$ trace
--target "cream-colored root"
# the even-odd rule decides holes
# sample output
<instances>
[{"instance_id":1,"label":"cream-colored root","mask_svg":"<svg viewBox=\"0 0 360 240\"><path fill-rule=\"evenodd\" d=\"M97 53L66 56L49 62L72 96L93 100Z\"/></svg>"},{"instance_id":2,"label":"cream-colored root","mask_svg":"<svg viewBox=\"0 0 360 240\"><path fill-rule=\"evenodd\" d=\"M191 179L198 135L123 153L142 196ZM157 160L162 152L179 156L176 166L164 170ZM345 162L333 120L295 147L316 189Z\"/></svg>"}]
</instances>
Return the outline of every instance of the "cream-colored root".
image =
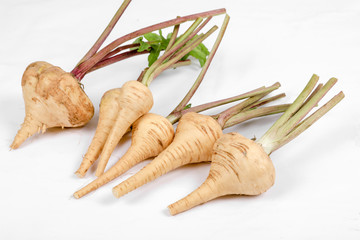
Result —
<instances>
[{"instance_id":1,"label":"cream-colored root","mask_svg":"<svg viewBox=\"0 0 360 240\"><path fill-rule=\"evenodd\" d=\"M16 149L28 138L36 133L40 132L41 128L42 129L44 133L44 126L46 130L46 126L44 125L43 125L32 118L31 114L27 114L21 127L18 131L10 147L12 149Z\"/></svg>"},{"instance_id":2,"label":"cream-colored root","mask_svg":"<svg viewBox=\"0 0 360 240\"><path fill-rule=\"evenodd\" d=\"M169 146L147 165L137 173L115 187L113 189L113 193L116 197L120 197L153 180L165 174L170 171L187 164L209 161L211 154L211 150L215 141L221 136L222 132L220 125L211 117L195 113L186 113L180 120L176 130L174 141Z\"/></svg>"},{"instance_id":3,"label":"cream-colored root","mask_svg":"<svg viewBox=\"0 0 360 240\"><path fill-rule=\"evenodd\" d=\"M188 195L184 198L168 206L171 215L175 215L188 210L194 207L209 201L223 195L219 190L219 185L218 187L219 182L215 182L213 179L209 178L199 187L194 191Z\"/></svg>"},{"instance_id":4,"label":"cream-colored root","mask_svg":"<svg viewBox=\"0 0 360 240\"><path fill-rule=\"evenodd\" d=\"M116 117L119 111L119 97L121 92L119 88L108 90L104 95L101 100L99 110L99 119L97 127L93 138L83 159L79 168L75 173L79 177L84 177L88 170L99 157L102 150L116 119Z\"/></svg>"},{"instance_id":5,"label":"cream-colored root","mask_svg":"<svg viewBox=\"0 0 360 240\"><path fill-rule=\"evenodd\" d=\"M147 183L170 171L171 171L172 167L171 166L167 164L163 164L162 162L156 161L153 160L137 173L113 188L113 192L114 196L118 198L126 194Z\"/></svg>"},{"instance_id":6,"label":"cream-colored root","mask_svg":"<svg viewBox=\"0 0 360 240\"><path fill-rule=\"evenodd\" d=\"M117 118L111 130L100 155L100 159L97 167L95 175L99 176L104 173L107 163L112 153L122 137L127 131L130 126L140 117L146 113L149 112L153 104L153 99L151 91L146 86L141 83L137 81L129 81L122 86L120 90L121 92L119 98L119 111L117 114Z\"/></svg>"},{"instance_id":7,"label":"cream-colored root","mask_svg":"<svg viewBox=\"0 0 360 240\"><path fill-rule=\"evenodd\" d=\"M94 110L92 103L80 86L77 80L71 74L64 71L60 68L45 62L34 62L27 67L23 75L21 84L25 106L25 121L22 128L18 133L21 135L15 137L14 143L12 144L12 148L16 148L30 136L34 134L34 130L40 127L40 131L44 133L47 128L60 127L77 127L85 125L93 116Z\"/></svg>"},{"instance_id":8,"label":"cream-colored root","mask_svg":"<svg viewBox=\"0 0 360 240\"><path fill-rule=\"evenodd\" d=\"M74 197L78 199L91 192L95 190L109 182L118 177L124 173L128 170L134 165L140 162L141 160L140 154L138 155L133 154L133 152L128 152L130 153L126 154L113 166L99 177L87 185L76 192L74 193Z\"/></svg>"},{"instance_id":9,"label":"cream-colored root","mask_svg":"<svg viewBox=\"0 0 360 240\"><path fill-rule=\"evenodd\" d=\"M275 170L271 160L262 147L253 141L248 139L237 133L228 133L219 138L214 145L209 175L200 187L184 198L169 206L170 213L173 215L180 213L220 196L236 194L239 195L258 195L266 191L274 184L275 178Z\"/></svg>"},{"instance_id":10,"label":"cream-colored root","mask_svg":"<svg viewBox=\"0 0 360 240\"><path fill-rule=\"evenodd\" d=\"M151 157L156 156L171 143L174 135L174 129L170 122L165 118L157 114L147 113L136 121L133 126L132 141L130 148L128 150L118 162L102 175L86 186L73 194L75 198L79 198L100 187L118 177L137 164Z\"/></svg>"}]
</instances>

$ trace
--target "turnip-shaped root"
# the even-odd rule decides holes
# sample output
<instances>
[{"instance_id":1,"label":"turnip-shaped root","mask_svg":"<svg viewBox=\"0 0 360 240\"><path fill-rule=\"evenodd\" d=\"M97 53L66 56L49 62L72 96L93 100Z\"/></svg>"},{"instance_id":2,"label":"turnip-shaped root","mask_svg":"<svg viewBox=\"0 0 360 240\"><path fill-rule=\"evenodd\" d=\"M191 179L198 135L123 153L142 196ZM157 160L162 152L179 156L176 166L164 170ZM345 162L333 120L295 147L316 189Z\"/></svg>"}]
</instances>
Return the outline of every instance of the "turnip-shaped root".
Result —
<instances>
[{"instance_id":1,"label":"turnip-shaped root","mask_svg":"<svg viewBox=\"0 0 360 240\"><path fill-rule=\"evenodd\" d=\"M52 65L46 62L39 61L31 64L27 67L23 75L21 83L25 105L25 119L11 146L12 149L16 149L29 137L38 132L45 132L47 128L60 127L77 127L85 125L92 117L94 113L94 108L92 103L81 87L78 81L69 73L64 71L60 68Z\"/></svg>"},{"instance_id":2,"label":"turnip-shaped root","mask_svg":"<svg viewBox=\"0 0 360 240\"><path fill-rule=\"evenodd\" d=\"M275 178L275 170L271 160L268 155L259 144L236 133L229 133L221 136L216 142L212 152L210 173L207 178L200 187L186 197L169 206L170 213L174 215L187 210L193 207L221 196L234 194L247 195L258 195L266 191L274 184Z\"/></svg>"}]
</instances>

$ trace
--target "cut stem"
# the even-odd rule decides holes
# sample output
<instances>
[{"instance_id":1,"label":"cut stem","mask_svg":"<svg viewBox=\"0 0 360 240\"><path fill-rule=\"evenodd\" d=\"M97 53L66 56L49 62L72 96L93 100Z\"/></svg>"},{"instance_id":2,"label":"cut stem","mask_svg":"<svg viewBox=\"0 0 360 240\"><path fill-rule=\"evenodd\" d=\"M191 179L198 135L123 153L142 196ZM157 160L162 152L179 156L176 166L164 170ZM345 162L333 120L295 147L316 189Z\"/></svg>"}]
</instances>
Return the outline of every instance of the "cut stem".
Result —
<instances>
[{"instance_id":1,"label":"cut stem","mask_svg":"<svg viewBox=\"0 0 360 240\"><path fill-rule=\"evenodd\" d=\"M110 57L99 62L90 69L87 73L92 72L99 69L107 66L125 59L136 56L146 54L149 52L147 51L138 52L137 50L131 50L133 51L128 51L114 56Z\"/></svg>"},{"instance_id":2,"label":"cut stem","mask_svg":"<svg viewBox=\"0 0 360 240\"><path fill-rule=\"evenodd\" d=\"M245 110L250 110L256 108L257 108L273 101L277 100L286 96L286 94L284 93L282 93L277 95L261 100L258 101L253 104L252 104L247 107L243 109Z\"/></svg>"},{"instance_id":3,"label":"cut stem","mask_svg":"<svg viewBox=\"0 0 360 240\"><path fill-rule=\"evenodd\" d=\"M279 128L278 133L279 133L284 136L291 132L298 123L312 110L325 95L335 84L337 82L337 78L331 78L326 84L313 95L306 102L286 123Z\"/></svg>"},{"instance_id":4,"label":"cut stem","mask_svg":"<svg viewBox=\"0 0 360 240\"><path fill-rule=\"evenodd\" d=\"M237 114L232 117L225 123L224 128L228 128L246 121L254 118L271 115L283 112L287 110L290 105L291 104L281 104L283 105L278 105L267 107L262 107L260 108L243 111Z\"/></svg>"},{"instance_id":5,"label":"cut stem","mask_svg":"<svg viewBox=\"0 0 360 240\"><path fill-rule=\"evenodd\" d=\"M226 14L221 27L219 33L211 50L199 75L194 83L188 92L183 99L173 111L172 113L182 111L188 103L194 94L197 90L201 83L212 61L221 42L225 33L227 27L230 19L229 15Z\"/></svg>"},{"instance_id":6,"label":"cut stem","mask_svg":"<svg viewBox=\"0 0 360 240\"><path fill-rule=\"evenodd\" d=\"M215 31L217 30L217 26L213 26L210 30L190 44L182 49L180 53L179 51L176 56L172 58L168 61L162 64L158 67L151 73L149 77L144 77L143 82L145 86L149 86L153 79L155 78L162 72L171 66L178 61L197 46L208 37Z\"/></svg>"},{"instance_id":7,"label":"cut stem","mask_svg":"<svg viewBox=\"0 0 360 240\"><path fill-rule=\"evenodd\" d=\"M260 140L258 141L262 142L264 140L261 140L261 139L272 138L272 136L276 135L279 128L285 124L285 122L289 120L289 118L293 116L303 104L306 98L308 97L318 81L319 77L317 75L313 74L313 75L308 83L304 89L291 105L284 113L274 124L263 136Z\"/></svg>"},{"instance_id":8,"label":"cut stem","mask_svg":"<svg viewBox=\"0 0 360 240\"><path fill-rule=\"evenodd\" d=\"M336 95L330 100L311 115L304 120L299 124L285 137L281 139L273 150L274 151L281 147L292 140L298 136L307 129L330 110L344 98L344 92L340 92Z\"/></svg>"},{"instance_id":9,"label":"cut stem","mask_svg":"<svg viewBox=\"0 0 360 240\"><path fill-rule=\"evenodd\" d=\"M185 38L180 42L175 43L172 47L165 51L163 55L154 62L148 69L145 73L144 77L143 78L143 82L146 86L146 83L150 77L153 72L158 68L172 55L188 42L206 25L207 21L200 26L200 27L196 29L197 26L202 22L202 18L199 18L187 29L186 34L187 37ZM193 34L190 33L194 32L193 33Z\"/></svg>"},{"instance_id":10,"label":"cut stem","mask_svg":"<svg viewBox=\"0 0 360 240\"><path fill-rule=\"evenodd\" d=\"M237 101L255 96L262 93L263 89L265 89L265 87L260 87L260 88L232 97L219 100L207 103L181 110L181 111L173 112L167 116L167 119L173 124L177 122L185 113L190 112L200 112L213 108L220 106Z\"/></svg>"},{"instance_id":11,"label":"cut stem","mask_svg":"<svg viewBox=\"0 0 360 240\"><path fill-rule=\"evenodd\" d=\"M98 50L107 38L120 18L128 6L130 4L131 0L124 0L122 4L113 17L103 32L94 44L81 60L79 62L76 66L77 66L84 62L93 56Z\"/></svg>"},{"instance_id":12,"label":"cut stem","mask_svg":"<svg viewBox=\"0 0 360 240\"><path fill-rule=\"evenodd\" d=\"M298 98L294 102L274 124L257 142L261 144L266 153L270 154L274 151L293 139L306 129L313 123L339 102L344 96L342 92L327 104L326 104L307 119L303 120L307 114L311 111L333 86L337 82L337 78L331 78L325 85L319 84L312 94L310 90L314 88L318 77L314 74L309 82ZM309 96L306 100L305 96ZM313 77L316 76L316 79Z\"/></svg>"},{"instance_id":13,"label":"cut stem","mask_svg":"<svg viewBox=\"0 0 360 240\"><path fill-rule=\"evenodd\" d=\"M71 72L76 78L80 81L90 69L100 61L110 52L114 49L127 41L145 34L151 32L161 29L180 24L189 21L194 20L200 17L204 18L217 15L223 14L227 11L224 9L218 9L214 10L180 17L143 28L123 36L115 40L106 46L84 62L74 68Z\"/></svg>"},{"instance_id":14,"label":"cut stem","mask_svg":"<svg viewBox=\"0 0 360 240\"><path fill-rule=\"evenodd\" d=\"M172 47L175 42L179 31L180 25L178 24L176 25L175 25L173 30L172 33L172 34L167 47L165 50L165 52L167 51Z\"/></svg>"},{"instance_id":15,"label":"cut stem","mask_svg":"<svg viewBox=\"0 0 360 240\"><path fill-rule=\"evenodd\" d=\"M230 118L243 110L247 107L255 103L271 92L279 88L280 86L280 82L279 84L278 82L273 85L269 87L264 89L263 92L244 101L220 113L216 116L218 122L221 127L224 128L225 124Z\"/></svg>"}]
</instances>

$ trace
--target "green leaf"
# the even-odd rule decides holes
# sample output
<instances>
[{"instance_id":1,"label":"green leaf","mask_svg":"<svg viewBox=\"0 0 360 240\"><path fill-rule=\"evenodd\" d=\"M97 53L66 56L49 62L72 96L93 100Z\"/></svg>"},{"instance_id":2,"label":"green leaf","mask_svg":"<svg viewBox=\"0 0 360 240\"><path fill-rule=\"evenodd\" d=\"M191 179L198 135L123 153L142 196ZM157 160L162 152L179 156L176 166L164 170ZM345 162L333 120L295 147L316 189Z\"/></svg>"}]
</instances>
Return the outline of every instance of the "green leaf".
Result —
<instances>
[{"instance_id":1,"label":"green leaf","mask_svg":"<svg viewBox=\"0 0 360 240\"><path fill-rule=\"evenodd\" d=\"M143 39L143 37L140 37L136 39L133 43L137 43L141 45L138 47L131 48L130 50L136 50L136 48L138 52L142 52L148 50L149 50L150 46L151 47L149 43L148 42L144 42Z\"/></svg>"},{"instance_id":2,"label":"green leaf","mask_svg":"<svg viewBox=\"0 0 360 240\"><path fill-rule=\"evenodd\" d=\"M186 105L183 109L184 110L189 109L190 108L192 104L190 103Z\"/></svg>"},{"instance_id":3,"label":"green leaf","mask_svg":"<svg viewBox=\"0 0 360 240\"><path fill-rule=\"evenodd\" d=\"M149 56L148 57L148 64L149 68L158 58L160 53L160 47L157 45L152 45Z\"/></svg>"},{"instance_id":4,"label":"green leaf","mask_svg":"<svg viewBox=\"0 0 360 240\"><path fill-rule=\"evenodd\" d=\"M163 37L162 31L163 30L159 29L159 34L163 42L164 39L165 41L164 35Z\"/></svg>"},{"instance_id":5,"label":"green leaf","mask_svg":"<svg viewBox=\"0 0 360 240\"><path fill-rule=\"evenodd\" d=\"M169 41L171 40L167 39L164 38L161 42L160 45L161 50L165 50L169 44Z\"/></svg>"},{"instance_id":6,"label":"green leaf","mask_svg":"<svg viewBox=\"0 0 360 240\"><path fill-rule=\"evenodd\" d=\"M209 55L209 51L208 50L204 44L201 43L191 51L190 52L189 54L195 58L198 59L199 63L200 63L201 67L205 64L207 56Z\"/></svg>"},{"instance_id":7,"label":"green leaf","mask_svg":"<svg viewBox=\"0 0 360 240\"><path fill-rule=\"evenodd\" d=\"M145 39L149 41L161 42L162 39L161 36L155 33L148 33L144 34Z\"/></svg>"},{"instance_id":8,"label":"green leaf","mask_svg":"<svg viewBox=\"0 0 360 240\"><path fill-rule=\"evenodd\" d=\"M202 43L201 42L198 46L201 50L201 51L207 55L211 54L210 53L206 46Z\"/></svg>"},{"instance_id":9,"label":"green leaf","mask_svg":"<svg viewBox=\"0 0 360 240\"><path fill-rule=\"evenodd\" d=\"M152 46L147 42L142 42L144 41L140 42L140 45L138 49L138 52L142 52L148 50L150 50L148 49Z\"/></svg>"},{"instance_id":10,"label":"green leaf","mask_svg":"<svg viewBox=\"0 0 360 240\"><path fill-rule=\"evenodd\" d=\"M139 45L141 41L142 42L143 37L138 37L137 39L133 41L134 45L135 43L139 43ZM138 49L138 47L132 47L134 48L130 48L130 51Z\"/></svg>"},{"instance_id":11,"label":"green leaf","mask_svg":"<svg viewBox=\"0 0 360 240\"><path fill-rule=\"evenodd\" d=\"M187 60L190 55L190 53L188 53L183 57L182 56L181 61L183 61Z\"/></svg>"}]
</instances>

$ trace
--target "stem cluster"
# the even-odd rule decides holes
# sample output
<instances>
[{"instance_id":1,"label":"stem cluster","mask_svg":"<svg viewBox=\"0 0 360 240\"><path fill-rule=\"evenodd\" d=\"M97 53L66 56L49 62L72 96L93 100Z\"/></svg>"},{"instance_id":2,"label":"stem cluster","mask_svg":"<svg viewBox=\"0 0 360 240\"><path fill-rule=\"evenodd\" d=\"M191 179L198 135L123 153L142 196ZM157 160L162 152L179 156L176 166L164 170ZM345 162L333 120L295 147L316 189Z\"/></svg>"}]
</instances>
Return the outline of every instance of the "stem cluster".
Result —
<instances>
[{"instance_id":1,"label":"stem cluster","mask_svg":"<svg viewBox=\"0 0 360 240\"><path fill-rule=\"evenodd\" d=\"M208 18L209 21L212 16L226 13L225 9L220 9L179 17L140 29L120 37L101 49L100 48L111 32L117 22L131 1L132 0L124 0L123 3L99 38L91 48L79 62L71 72L71 73L79 82L88 73L119 61L135 56L148 53L150 51L142 51L132 50L138 46L137 44L123 44L130 40L145 34L158 30L173 26L177 26L174 30L173 35L177 35L179 25L188 21L196 20L193 25L200 21L200 23L202 18ZM192 43L186 48L190 48L203 40L216 29L214 29L205 36L200 39L196 40L196 43ZM158 74L169 66L163 65L150 77L154 78ZM181 43L187 42L186 39L178 39L181 41L175 42L171 42L169 49L171 48ZM191 28L189 30L190 35L194 33ZM191 37L184 34L183 38ZM171 62L173 63L168 63L169 65L177 63Z\"/></svg>"},{"instance_id":2,"label":"stem cluster","mask_svg":"<svg viewBox=\"0 0 360 240\"><path fill-rule=\"evenodd\" d=\"M336 78L332 78L324 85L320 84L315 88L319 78L318 76L314 74L304 89L296 99L284 113L263 136L259 139L258 143L262 145L266 152L269 154L292 140L303 132L345 97L344 96L343 92L340 92L320 108L307 118L304 117L315 107L317 106L319 102L325 95L335 84L338 80Z\"/></svg>"}]
</instances>

